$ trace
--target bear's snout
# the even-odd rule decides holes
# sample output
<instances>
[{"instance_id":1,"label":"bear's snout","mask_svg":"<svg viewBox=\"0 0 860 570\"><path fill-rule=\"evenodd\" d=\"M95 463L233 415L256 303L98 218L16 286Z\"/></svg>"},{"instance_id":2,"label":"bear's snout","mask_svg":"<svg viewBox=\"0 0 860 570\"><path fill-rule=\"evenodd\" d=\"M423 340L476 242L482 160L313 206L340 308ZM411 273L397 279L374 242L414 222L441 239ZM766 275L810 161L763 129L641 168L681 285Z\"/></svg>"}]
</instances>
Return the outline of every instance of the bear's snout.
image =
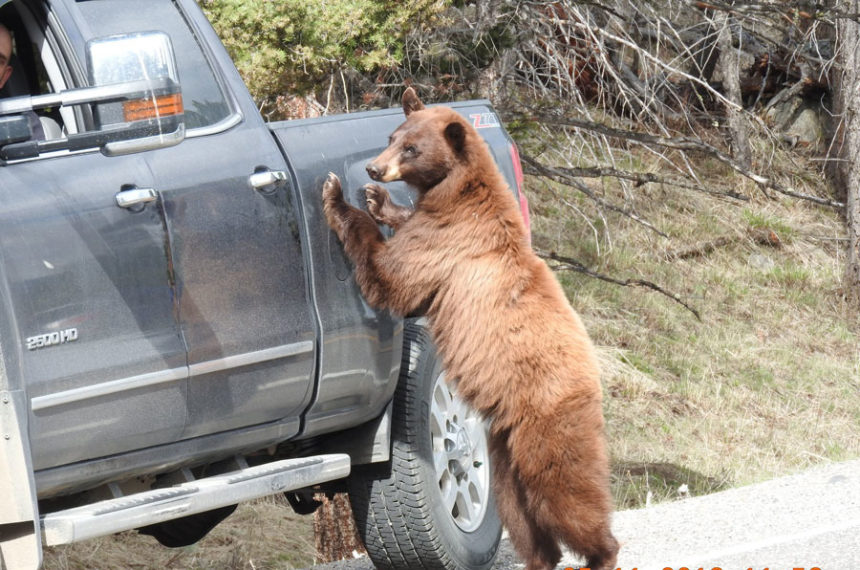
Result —
<instances>
[{"instance_id":1,"label":"bear's snout","mask_svg":"<svg viewBox=\"0 0 860 570\"><path fill-rule=\"evenodd\" d=\"M379 166L371 162L366 165L366 170L369 176L374 180L381 182L386 170L385 166Z\"/></svg>"}]
</instances>

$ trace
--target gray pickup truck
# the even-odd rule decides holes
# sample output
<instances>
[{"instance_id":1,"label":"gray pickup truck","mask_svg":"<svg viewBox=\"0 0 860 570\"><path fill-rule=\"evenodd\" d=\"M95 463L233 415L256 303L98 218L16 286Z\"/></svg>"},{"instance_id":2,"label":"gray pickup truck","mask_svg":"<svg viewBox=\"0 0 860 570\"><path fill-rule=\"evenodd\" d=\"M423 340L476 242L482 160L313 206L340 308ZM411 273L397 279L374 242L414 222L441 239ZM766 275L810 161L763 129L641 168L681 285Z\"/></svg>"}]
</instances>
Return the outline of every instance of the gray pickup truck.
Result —
<instances>
[{"instance_id":1,"label":"gray pickup truck","mask_svg":"<svg viewBox=\"0 0 860 570\"><path fill-rule=\"evenodd\" d=\"M360 295L340 245L322 219L320 189L329 170L340 176L352 202L364 207L365 164L386 146L388 136L404 118L398 109L266 124L219 40L194 0L0 0L0 20L14 37L13 73L0 95L0 549L7 569L39 567L43 548L135 528L171 547L198 541L242 501L283 492L298 512L314 511L313 491L350 491L358 528L375 564L387 568L490 568L502 533L491 495L484 423L451 393L419 317L404 320L370 308ZM518 193L521 177L516 149L486 100L452 105L479 127L510 184ZM404 185L391 184L394 201L408 204L414 197Z\"/></svg>"}]
</instances>

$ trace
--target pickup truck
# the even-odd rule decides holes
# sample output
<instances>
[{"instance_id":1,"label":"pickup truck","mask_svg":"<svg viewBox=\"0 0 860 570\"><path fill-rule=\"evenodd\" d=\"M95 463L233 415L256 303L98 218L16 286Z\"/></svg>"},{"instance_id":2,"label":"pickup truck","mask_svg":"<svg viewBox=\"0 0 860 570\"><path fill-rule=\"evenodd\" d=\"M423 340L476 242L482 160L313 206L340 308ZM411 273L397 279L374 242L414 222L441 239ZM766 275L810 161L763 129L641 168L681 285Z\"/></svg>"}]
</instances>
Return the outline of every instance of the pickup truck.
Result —
<instances>
[{"instance_id":1,"label":"pickup truck","mask_svg":"<svg viewBox=\"0 0 860 570\"><path fill-rule=\"evenodd\" d=\"M6 569L39 568L43 548L136 528L173 548L197 541L243 501L283 492L298 512L310 513L316 505L312 493L349 490L359 531L375 564L388 568L490 568L502 534L492 496L484 423L460 401L448 385L420 316L404 319L372 309L360 295L341 247L322 219L320 190L329 170L341 177L351 202L364 208L365 164L386 146L388 136L404 118L399 108L266 124L215 32L194 0L0 0L0 20L14 35L13 73L0 96L0 541ZM480 129L514 192L520 193L521 175L515 147L486 100L453 104ZM407 205L415 197L405 185L389 185L394 200ZM34 116L44 132L33 130Z\"/></svg>"}]
</instances>

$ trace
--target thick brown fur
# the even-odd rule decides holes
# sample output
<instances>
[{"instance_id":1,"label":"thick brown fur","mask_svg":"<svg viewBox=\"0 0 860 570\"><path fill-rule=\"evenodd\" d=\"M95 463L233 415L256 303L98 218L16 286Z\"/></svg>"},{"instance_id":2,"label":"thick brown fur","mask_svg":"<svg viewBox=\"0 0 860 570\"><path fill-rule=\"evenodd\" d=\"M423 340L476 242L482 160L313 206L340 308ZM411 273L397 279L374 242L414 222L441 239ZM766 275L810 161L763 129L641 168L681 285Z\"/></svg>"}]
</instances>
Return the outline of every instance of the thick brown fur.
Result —
<instances>
[{"instance_id":1,"label":"thick brown fur","mask_svg":"<svg viewBox=\"0 0 860 570\"><path fill-rule=\"evenodd\" d=\"M457 379L457 393L492 420L490 442L499 514L528 570L549 570L560 560L559 542L585 557L591 570L614 569L618 545L610 530L611 502L598 364L591 341L549 268L532 252L518 205L479 134L459 114L445 107L425 108L410 88L403 97L406 121L391 135L389 147L366 167L372 178L384 182L401 179L417 188L420 195L414 212L393 204L382 185L365 186L369 209L374 217L345 203L338 178L331 174L323 186L324 215L354 264L356 280L369 303L404 316L423 308L448 377ZM397 233L386 242L376 221L393 225Z\"/></svg>"}]
</instances>

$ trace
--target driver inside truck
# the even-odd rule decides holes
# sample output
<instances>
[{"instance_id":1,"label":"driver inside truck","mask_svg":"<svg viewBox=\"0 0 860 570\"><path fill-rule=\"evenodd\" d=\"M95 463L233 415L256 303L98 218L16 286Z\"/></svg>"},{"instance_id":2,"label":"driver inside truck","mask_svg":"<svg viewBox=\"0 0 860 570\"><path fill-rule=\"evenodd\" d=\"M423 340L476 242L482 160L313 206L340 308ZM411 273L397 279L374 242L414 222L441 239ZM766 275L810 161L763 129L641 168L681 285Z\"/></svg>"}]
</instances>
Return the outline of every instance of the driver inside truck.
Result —
<instances>
[{"instance_id":1,"label":"driver inside truck","mask_svg":"<svg viewBox=\"0 0 860 570\"><path fill-rule=\"evenodd\" d=\"M13 46L14 42L12 34L7 26L0 22L0 90L4 87L11 77L14 71L12 64L13 50ZM40 119L36 113L31 111L25 114L29 121L30 130L32 139L41 140L45 140L45 134Z\"/></svg>"},{"instance_id":2,"label":"driver inside truck","mask_svg":"<svg viewBox=\"0 0 860 570\"><path fill-rule=\"evenodd\" d=\"M12 69L9 63L11 58L12 50L12 39L11 34L4 24L0 23L0 88L2 88L8 80L12 73Z\"/></svg>"}]
</instances>

